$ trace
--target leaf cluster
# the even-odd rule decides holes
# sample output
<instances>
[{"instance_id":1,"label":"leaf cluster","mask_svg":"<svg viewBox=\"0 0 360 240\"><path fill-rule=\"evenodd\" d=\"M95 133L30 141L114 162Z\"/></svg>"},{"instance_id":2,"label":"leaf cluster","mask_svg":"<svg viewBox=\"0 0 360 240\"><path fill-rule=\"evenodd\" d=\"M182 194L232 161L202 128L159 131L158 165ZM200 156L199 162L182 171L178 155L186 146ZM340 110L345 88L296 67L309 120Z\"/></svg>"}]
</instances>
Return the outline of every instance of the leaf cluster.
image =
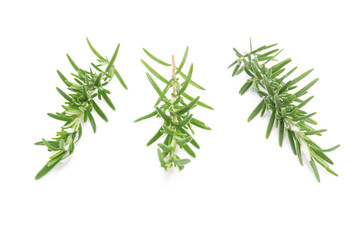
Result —
<instances>
[{"instance_id":1,"label":"leaf cluster","mask_svg":"<svg viewBox=\"0 0 360 240\"><path fill-rule=\"evenodd\" d=\"M124 88L127 89L127 87L114 65L119 50L120 44L118 44L111 59L109 60L98 53L87 38L87 42L91 50L97 56L97 63L91 63L91 67L87 70L81 68L75 63L71 57L67 54L67 58L74 69L76 73L71 73L74 81L69 81L58 69L57 72L60 78L69 90L69 94L57 87L57 92L65 99L65 103L62 105L63 111L54 113L48 113L48 116L65 123L55 137L50 140L41 139L43 140L35 143L37 145L43 145L47 147L48 151L53 152L45 166L36 175L35 179L39 179L45 175L61 161L73 154L75 148L75 144L79 141L82 135L82 125L89 120L95 134L96 130L96 123L93 114L94 110L104 121L108 122L108 118L96 102L95 99L104 100L111 109L115 110L115 106L109 97L110 91L105 88L108 83L116 76Z\"/></svg>"},{"instance_id":2,"label":"leaf cluster","mask_svg":"<svg viewBox=\"0 0 360 240\"><path fill-rule=\"evenodd\" d=\"M143 60L140 60L151 74L146 73L147 78L159 96L154 106L155 110L148 114L135 120L135 123L155 116L163 120L163 124L157 131L147 144L149 146L158 140L161 136L165 136L163 143L159 143L157 151L159 160L161 165L164 169L168 169L172 167L178 167L181 171L186 163L187 164L192 160L181 158L176 153L176 149L184 149L191 157L196 158L195 153L190 145L198 149L201 148L193 137L194 133L193 126L207 130L212 130L205 123L193 117L191 110L198 106L213 110L213 108L199 100L200 97L193 97L186 93L188 86L191 85L201 90L205 90L204 88L192 80L193 66L192 63L187 74L182 71L186 61L188 53L188 47L187 47L181 62L177 68L174 63L172 64L167 63L157 58L147 51L143 49L148 56L157 63L168 68L172 68L173 72L170 80L164 77ZM165 88L161 89L154 79L153 76L165 84Z\"/></svg>"},{"instance_id":3,"label":"leaf cluster","mask_svg":"<svg viewBox=\"0 0 360 240\"><path fill-rule=\"evenodd\" d=\"M242 95L250 89L257 93L261 97L261 101L255 108L248 118L249 122L258 115L263 116L265 112L270 112L270 117L265 136L269 137L274 127L278 128L279 134L279 145L282 146L285 133L286 132L293 152L298 158L302 166L304 160L308 160L316 178L320 183L320 178L316 164L318 164L331 174L338 176L330 167L334 162L324 153L332 151L339 147L340 144L328 149L323 149L310 138L311 134L321 136L326 129L317 130L312 126L318 123L312 118L316 113L308 113L303 108L306 104L312 100L314 96L303 98L309 90L319 79L315 79L302 88L298 89L297 83L309 75L313 70L313 68L292 79L288 80L291 75L297 68L297 66L286 72L285 68L292 60L289 58L279 62L269 67L269 63L273 63L282 50L275 48L277 44L268 45L252 50L252 45L250 40L250 51L242 54L234 48L237 59L228 68L233 67L232 77L244 73L249 77L238 92Z\"/></svg>"}]
</instances>

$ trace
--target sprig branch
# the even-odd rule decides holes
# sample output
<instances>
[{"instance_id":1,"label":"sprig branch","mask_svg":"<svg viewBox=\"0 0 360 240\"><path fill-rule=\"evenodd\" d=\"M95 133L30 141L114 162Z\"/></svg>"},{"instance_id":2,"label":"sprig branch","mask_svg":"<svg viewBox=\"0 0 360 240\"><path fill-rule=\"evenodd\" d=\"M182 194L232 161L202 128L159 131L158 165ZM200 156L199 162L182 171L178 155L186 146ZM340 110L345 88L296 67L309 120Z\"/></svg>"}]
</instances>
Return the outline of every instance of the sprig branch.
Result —
<instances>
[{"instance_id":1,"label":"sprig branch","mask_svg":"<svg viewBox=\"0 0 360 240\"><path fill-rule=\"evenodd\" d=\"M172 64L167 63L157 58L144 49L145 53L154 61L164 66L173 68L170 81L162 76L149 65L145 61L141 60L144 65L149 71L154 76L167 85L162 91L150 74L146 73L147 77L151 84L158 94L159 97L155 104L155 111L137 119L136 122L156 116L163 119L163 125L150 140L147 144L147 147L158 140L162 135L166 135L164 142L158 144L158 157L161 165L164 169L168 169L172 167L178 167L181 171L186 163L187 165L191 160L187 158L180 158L177 154L177 148L184 149L188 154L194 158L197 156L189 145L190 144L199 149L200 147L193 137L194 131L192 126L196 126L208 130L212 129L201 121L194 118L190 111L198 105L210 109L214 109L206 104L199 101L199 97L194 98L184 92L190 84L199 89L203 90L205 89L192 80L193 65L191 64L188 74L186 75L181 71L184 67L188 52L187 47L185 53L179 66L176 68L174 55L172 55ZM170 98L166 96L171 87L172 91ZM181 84L178 75L184 80ZM187 100L191 102L186 103Z\"/></svg>"},{"instance_id":2,"label":"sprig branch","mask_svg":"<svg viewBox=\"0 0 360 240\"><path fill-rule=\"evenodd\" d=\"M96 132L96 123L92 114L93 109L106 123L109 119L95 101L96 96L99 100L104 99L111 109L115 110L115 107L109 97L110 91L104 88L115 75L118 79L125 89L127 89L126 85L114 65L119 49L120 45L119 43L111 59L109 60L100 55L91 44L87 38L88 44L93 53L98 57L98 64L91 63L92 67L87 70L82 69L78 67L71 57L67 54L68 60L76 72L71 74L74 78L74 82L69 81L58 69L57 72L60 78L68 88L71 93L66 93L58 87L56 88L59 93L66 101L62 107L65 111L53 113L47 113L51 118L65 122L61 129L52 140L43 140L34 144L39 145L45 145L50 152L55 152L45 166L36 175L35 179L39 179L45 175L60 162L64 160L73 154L75 147L75 143L79 141L82 135L82 125L89 119L94 132ZM103 71L102 67L106 67Z\"/></svg>"},{"instance_id":3,"label":"sprig branch","mask_svg":"<svg viewBox=\"0 0 360 240\"><path fill-rule=\"evenodd\" d=\"M263 46L257 49L246 52L242 54L234 48L237 59L228 68L235 67L231 76L235 76L245 72L249 78L243 85L239 92L242 95L250 89L257 93L262 99L250 115L247 121L250 121L259 114L263 116L266 111L271 113L265 136L269 137L274 126L279 129L279 145L282 146L285 132L287 132L289 142L294 153L298 158L302 166L305 159L310 163L316 179L320 182L320 178L316 164L317 163L330 173L336 176L338 175L329 167L333 164L332 160L324 153L335 150L341 145L337 145L329 149L322 149L308 136L315 135L321 136L325 129L317 130L310 126L318 124L312 117L317 113L308 113L302 109L314 96L310 97L305 100L301 99L307 92L319 79L315 79L304 87L294 93L290 92L297 87L296 83L303 79L313 71L313 69L309 70L292 80L285 81L298 67L293 68L285 74L285 66L291 62L291 59L286 59L270 67L266 63L277 61L276 57L283 51L278 49L271 49L278 44L274 44L267 46Z\"/></svg>"}]
</instances>

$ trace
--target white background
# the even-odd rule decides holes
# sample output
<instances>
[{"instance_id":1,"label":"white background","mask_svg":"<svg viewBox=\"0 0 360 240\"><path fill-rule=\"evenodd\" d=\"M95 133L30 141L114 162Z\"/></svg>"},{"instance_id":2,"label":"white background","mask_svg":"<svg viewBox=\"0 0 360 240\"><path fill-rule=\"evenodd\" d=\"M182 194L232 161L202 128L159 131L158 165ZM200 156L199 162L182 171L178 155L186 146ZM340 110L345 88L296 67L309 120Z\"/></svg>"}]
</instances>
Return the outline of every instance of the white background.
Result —
<instances>
[{"instance_id":1,"label":"white background","mask_svg":"<svg viewBox=\"0 0 360 240\"><path fill-rule=\"evenodd\" d=\"M0 11L1 125L0 190L0 239L186 239L293 239L360 239L360 223L358 114L359 110L359 8L354 1L218 1L57 1L1 1ZM322 183L318 184L308 166L301 167L287 143L280 149L275 132L267 141L264 136L269 115L246 123L247 118L260 99L250 92L242 97L237 93L244 81L243 77L232 78L227 66L235 59L232 46L242 51L248 50L251 35L254 47L277 42L285 49L280 59L292 57L292 66L300 66L297 75L311 68L316 69L303 84L319 76L320 80L309 92L316 97L305 109L318 112L315 118L328 132L316 139L321 146L328 147L340 143L342 147L328 155L336 162L333 168L341 176L335 177L320 169ZM212 131L196 130L196 138L201 146L196 158L180 174L177 170L166 172L160 168L156 153L156 146L144 146L161 124L158 118L134 124L133 120L151 111L157 95L146 79L145 70L139 59L144 58L163 74L170 76L161 66L151 62L142 51L143 46L160 58L169 62L172 54L180 61L187 44L190 48L186 70L190 62L194 63L193 79L207 88L203 92L193 88L192 93L214 107L216 111L194 108L195 115L212 127ZM46 162L49 155L45 148L32 145L36 140L53 137L61 123L48 117L45 113L59 111L63 100L55 89L56 85L65 88L54 70L59 69L68 77L71 69L64 54L70 53L79 66L85 67L95 59L85 43L86 35L101 54L111 56L118 42L121 46L116 65L130 89L126 92L115 79L110 85L111 97L118 111L112 112L105 104L101 105L108 116L109 124L97 118L98 132L94 135L89 124L85 125L83 137L70 161L59 165L41 180L35 182L34 177Z\"/></svg>"}]
</instances>

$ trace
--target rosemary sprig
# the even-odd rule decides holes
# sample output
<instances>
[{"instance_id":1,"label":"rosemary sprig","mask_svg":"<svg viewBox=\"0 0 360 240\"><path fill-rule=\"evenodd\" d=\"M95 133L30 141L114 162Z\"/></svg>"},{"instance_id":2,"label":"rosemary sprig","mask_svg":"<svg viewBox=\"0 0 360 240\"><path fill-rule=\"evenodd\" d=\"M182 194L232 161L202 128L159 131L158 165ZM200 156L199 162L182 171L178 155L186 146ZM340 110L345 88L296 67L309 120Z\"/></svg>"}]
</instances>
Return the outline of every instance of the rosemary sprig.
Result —
<instances>
[{"instance_id":1,"label":"rosemary sprig","mask_svg":"<svg viewBox=\"0 0 360 240\"><path fill-rule=\"evenodd\" d=\"M189 111L198 105L213 110L213 108L206 104L199 101L199 96L195 98L185 93L189 84L199 89L206 90L191 79L193 70L193 65L191 64L188 74L186 75L182 72L188 53L188 47L187 47L179 67L175 66L174 54L172 57L172 64L167 63L157 58L144 49L144 52L154 61L164 66L172 68L172 78L169 80L162 76L143 60L141 61L150 73L161 81L166 85L162 91L150 74L146 72L146 75L151 84L158 94L159 98L155 104L155 111L137 119L136 122L156 116L163 119L163 125L149 141L146 146L149 146L159 139L162 135L166 136L163 143L159 143L157 151L159 160L161 165L165 170L177 166L181 171L186 163L187 164L192 160L185 158L181 158L176 154L177 148L184 149L191 157L195 158L196 156L189 144L199 149L200 147L193 137L194 133L192 125L206 130L212 130L205 123L193 117ZM166 96L171 88L170 99ZM183 79L182 83L178 75Z\"/></svg>"},{"instance_id":2,"label":"rosemary sprig","mask_svg":"<svg viewBox=\"0 0 360 240\"><path fill-rule=\"evenodd\" d=\"M320 182L320 178L316 164L317 163L330 173L336 176L339 176L329 167L334 163L325 153L337 149L340 145L327 149L323 149L312 140L308 136L315 135L321 136L325 129L317 130L310 126L318 124L312 117L317 113L308 113L302 109L314 96L305 99L301 99L307 92L318 80L318 78L312 81L299 90L292 92L297 87L296 84L303 79L313 71L312 69L289 81L285 81L297 68L296 66L285 74L285 66L291 62L291 59L286 59L270 67L266 65L273 61L277 61L275 58L279 55L282 50L278 49L273 49L277 44L265 46L252 50L252 45L250 40L250 52L246 52L242 54L234 48L237 59L228 68L234 67L232 74L233 77L243 72L247 74L249 78L241 88L239 92L242 95L250 88L259 95L262 99L250 115L247 122L249 122L259 114L263 116L266 110L271 114L266 133L266 138L268 138L274 126L279 129L279 145L282 146L285 132L287 132L289 142L294 153L298 158L302 166L304 160L308 160L311 166L317 181Z\"/></svg>"},{"instance_id":3,"label":"rosemary sprig","mask_svg":"<svg viewBox=\"0 0 360 240\"><path fill-rule=\"evenodd\" d=\"M71 74L74 78L74 82L69 81L58 69L57 72L59 76L71 93L66 93L58 87L56 88L60 95L64 97L66 101L62 107L65 111L53 113L47 113L51 118L65 122L61 129L52 140L43 140L34 144L36 145L45 145L50 152L55 152L47 163L38 173L35 178L37 180L45 175L61 161L69 157L74 151L75 145L80 139L82 135L82 126L88 118L95 134L96 131L96 124L92 114L94 110L106 123L109 119L95 101L96 96L99 100L104 99L111 109L115 110L115 107L109 97L110 91L104 88L115 75L126 90L128 88L118 72L115 68L114 63L119 50L120 44L118 44L112 58L109 60L98 53L87 38L87 42L91 50L97 57L97 64L91 63L92 67L87 70L79 68L67 53L67 57L70 63L76 72Z\"/></svg>"}]
</instances>

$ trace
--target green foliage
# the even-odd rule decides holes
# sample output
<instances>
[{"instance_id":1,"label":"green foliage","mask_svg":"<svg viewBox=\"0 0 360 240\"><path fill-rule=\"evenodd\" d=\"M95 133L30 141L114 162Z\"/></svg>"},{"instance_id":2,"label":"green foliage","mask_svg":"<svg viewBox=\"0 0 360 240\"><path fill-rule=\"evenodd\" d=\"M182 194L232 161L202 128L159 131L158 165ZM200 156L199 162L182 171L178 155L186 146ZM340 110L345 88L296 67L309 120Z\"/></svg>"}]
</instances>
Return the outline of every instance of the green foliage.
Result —
<instances>
[{"instance_id":1,"label":"green foliage","mask_svg":"<svg viewBox=\"0 0 360 240\"><path fill-rule=\"evenodd\" d=\"M148 80L157 93L159 98L154 107L155 111L137 119L133 122L138 122L155 116L162 119L163 123L161 127L149 141L147 147L157 141L161 136L165 136L163 143L159 143L157 151L160 164L165 170L174 167L178 167L181 171L184 167L184 165L190 163L191 159L182 159L177 154L177 149L184 149L191 157L195 158L196 156L189 144L199 149L200 147L193 137L194 133L192 125L207 130L212 130L201 121L193 118L193 114L189 112L197 106L213 110L209 105L199 101L199 97L194 98L186 93L189 84L201 90L206 90L192 80L193 65L191 65L187 75L182 72L188 55L188 47L187 47L179 67L175 67L174 58L172 64L167 63L159 59L143 48L143 51L153 60L168 69L172 69L172 76L169 81L161 75L142 59L141 61L147 69L152 75L146 73ZM163 91L152 77L153 76L165 84ZM168 92L172 89L171 93Z\"/></svg>"},{"instance_id":2,"label":"green foliage","mask_svg":"<svg viewBox=\"0 0 360 240\"><path fill-rule=\"evenodd\" d=\"M59 93L67 101L62 106L64 111L60 113L47 113L50 117L65 122L60 131L56 133L56 137L49 141L42 139L43 140L34 144L39 145L43 145L47 147L48 151L55 152L45 166L40 170L34 179L39 179L45 175L61 161L69 157L74 152L75 144L80 140L82 133L82 125L88 118L95 134L96 131L96 124L92 114L93 109L106 123L109 119L95 101L96 96L99 100L104 99L111 109L116 110L108 95L111 92L104 88L112 79L116 76L125 89L127 88L120 75L114 65L119 49L120 45L119 43L111 59L109 60L98 53L87 38L88 46L97 57L98 64L91 63L92 67L87 70L79 68L75 63L71 57L67 54L68 60L75 70L77 72L72 74L76 83L71 82L57 69L58 75L67 87L70 93L66 93L58 87L56 88ZM105 67L105 71L101 69Z\"/></svg>"},{"instance_id":3,"label":"green foliage","mask_svg":"<svg viewBox=\"0 0 360 240\"><path fill-rule=\"evenodd\" d=\"M279 129L279 145L282 146L284 137L285 129L288 136L290 145L294 153L298 158L302 165L305 159L309 162L316 178L320 183L320 178L316 164L317 163L330 173L336 176L338 175L329 168L333 163L325 153L334 150L341 145L337 145L329 149L321 149L315 142L308 137L311 135L319 135L326 130L315 130L311 125L318 124L311 117L317 113L308 113L301 109L306 104L313 98L313 96L303 100L301 99L307 92L319 79L313 80L304 87L293 93L292 90L296 88L295 84L302 80L311 73L313 69L307 71L292 80L284 81L298 68L296 67L284 74L286 65L290 63L292 59L286 59L268 68L268 63L272 63L282 50L277 49L269 50L278 44L274 44L267 46L263 46L255 50L241 54L234 48L237 59L228 68L234 67L232 76L236 76L244 72L250 77L241 88L239 93L242 95L250 89L257 93L262 99L250 115L247 121L251 121L254 118L261 112L262 117L267 110L271 115L266 132L266 138L269 137L274 126ZM250 50L252 48L250 42Z\"/></svg>"}]
</instances>

